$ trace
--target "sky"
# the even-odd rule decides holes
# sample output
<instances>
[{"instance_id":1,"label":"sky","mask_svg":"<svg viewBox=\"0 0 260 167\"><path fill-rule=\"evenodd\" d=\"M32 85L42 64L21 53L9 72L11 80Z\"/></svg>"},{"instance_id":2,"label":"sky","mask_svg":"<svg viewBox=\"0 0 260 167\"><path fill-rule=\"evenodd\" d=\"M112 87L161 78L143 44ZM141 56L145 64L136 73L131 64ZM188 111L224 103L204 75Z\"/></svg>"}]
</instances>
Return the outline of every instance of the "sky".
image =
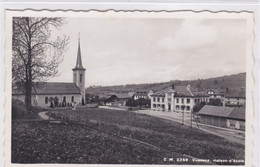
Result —
<instances>
[{"instance_id":1,"label":"sky","mask_svg":"<svg viewBox=\"0 0 260 167\"><path fill-rule=\"evenodd\" d=\"M57 35L66 35L70 37L69 49L64 54L64 59L58 69L60 75L49 80L53 82L72 82L72 70L75 66L76 62L78 43L78 34L80 31L80 42L83 67L86 68L85 77L86 87L93 85L112 86L110 85L132 84L147 83L164 82L172 80L180 80L201 79L240 73L246 71L246 20L238 19L208 19L142 18L67 18L67 23L62 26L60 30L52 31Z\"/></svg>"}]
</instances>

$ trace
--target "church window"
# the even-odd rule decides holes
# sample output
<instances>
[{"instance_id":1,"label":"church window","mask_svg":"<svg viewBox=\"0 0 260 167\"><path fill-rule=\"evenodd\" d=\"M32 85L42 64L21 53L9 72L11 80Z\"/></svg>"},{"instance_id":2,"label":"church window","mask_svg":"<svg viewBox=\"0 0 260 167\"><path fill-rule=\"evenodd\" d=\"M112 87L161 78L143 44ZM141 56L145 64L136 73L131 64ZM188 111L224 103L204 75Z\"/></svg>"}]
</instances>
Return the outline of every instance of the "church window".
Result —
<instances>
[{"instance_id":1,"label":"church window","mask_svg":"<svg viewBox=\"0 0 260 167\"><path fill-rule=\"evenodd\" d=\"M80 74L80 82L82 82L82 74Z\"/></svg>"},{"instance_id":2,"label":"church window","mask_svg":"<svg viewBox=\"0 0 260 167\"><path fill-rule=\"evenodd\" d=\"M66 96L63 97L63 102L66 102Z\"/></svg>"},{"instance_id":3,"label":"church window","mask_svg":"<svg viewBox=\"0 0 260 167\"><path fill-rule=\"evenodd\" d=\"M45 104L48 104L48 97L45 97Z\"/></svg>"},{"instance_id":4,"label":"church window","mask_svg":"<svg viewBox=\"0 0 260 167\"><path fill-rule=\"evenodd\" d=\"M74 102L74 96L71 97L71 102Z\"/></svg>"}]
</instances>

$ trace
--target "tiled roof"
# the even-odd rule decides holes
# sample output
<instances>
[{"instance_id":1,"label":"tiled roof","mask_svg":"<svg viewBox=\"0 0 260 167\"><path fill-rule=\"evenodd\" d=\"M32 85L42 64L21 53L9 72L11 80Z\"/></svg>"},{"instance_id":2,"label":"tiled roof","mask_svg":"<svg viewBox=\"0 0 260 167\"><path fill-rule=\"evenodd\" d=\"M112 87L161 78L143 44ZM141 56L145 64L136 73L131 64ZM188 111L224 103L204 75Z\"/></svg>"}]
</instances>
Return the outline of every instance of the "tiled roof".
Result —
<instances>
[{"instance_id":1,"label":"tiled roof","mask_svg":"<svg viewBox=\"0 0 260 167\"><path fill-rule=\"evenodd\" d=\"M205 105L198 113L198 114L203 115L215 116L229 118L245 120L245 108L230 107L216 106Z\"/></svg>"},{"instance_id":2,"label":"tiled roof","mask_svg":"<svg viewBox=\"0 0 260 167\"><path fill-rule=\"evenodd\" d=\"M32 92L32 94L43 95L48 95L65 94L81 94L81 92L79 88L77 87L75 83L71 83L55 82L48 82L44 83L37 83L35 87L33 87ZM25 90L21 89L17 90L18 89L13 89L13 93L11 94L18 95L25 94Z\"/></svg>"},{"instance_id":3,"label":"tiled roof","mask_svg":"<svg viewBox=\"0 0 260 167\"><path fill-rule=\"evenodd\" d=\"M243 107L238 107L234 108L234 110L230 113L229 117L231 118L245 120L245 108Z\"/></svg>"},{"instance_id":4,"label":"tiled roof","mask_svg":"<svg viewBox=\"0 0 260 167\"><path fill-rule=\"evenodd\" d=\"M124 99L131 98L128 93L114 93L116 94L112 94L114 95L119 99Z\"/></svg>"},{"instance_id":5,"label":"tiled roof","mask_svg":"<svg viewBox=\"0 0 260 167\"><path fill-rule=\"evenodd\" d=\"M134 96L147 96L147 92L138 91L134 93Z\"/></svg>"},{"instance_id":6,"label":"tiled roof","mask_svg":"<svg viewBox=\"0 0 260 167\"><path fill-rule=\"evenodd\" d=\"M246 95L245 91L240 91L242 92L229 92L225 94L225 97L230 98L245 98L245 93Z\"/></svg>"}]
</instances>

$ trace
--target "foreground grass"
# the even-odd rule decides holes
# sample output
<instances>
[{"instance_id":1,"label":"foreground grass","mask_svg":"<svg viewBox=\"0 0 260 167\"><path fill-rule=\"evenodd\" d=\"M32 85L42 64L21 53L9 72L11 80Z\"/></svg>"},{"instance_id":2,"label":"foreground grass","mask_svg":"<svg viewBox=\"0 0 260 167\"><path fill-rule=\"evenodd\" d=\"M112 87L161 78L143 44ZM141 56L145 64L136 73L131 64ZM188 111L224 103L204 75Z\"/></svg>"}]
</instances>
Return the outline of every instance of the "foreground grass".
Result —
<instances>
[{"instance_id":1,"label":"foreground grass","mask_svg":"<svg viewBox=\"0 0 260 167\"><path fill-rule=\"evenodd\" d=\"M99 123L101 129L110 132L115 133L150 143L157 146L171 151L193 156L198 158L221 159L244 159L244 146L236 143L232 143L218 136L214 135L195 129L167 120L146 115L125 111L117 111L102 109L89 109L87 110L66 111L54 112L55 115L60 117L63 116L69 119L75 119L79 121L85 121L89 124L95 127L99 127Z\"/></svg>"},{"instance_id":2,"label":"foreground grass","mask_svg":"<svg viewBox=\"0 0 260 167\"><path fill-rule=\"evenodd\" d=\"M95 131L81 125L71 123L67 124L51 124L47 122L14 122L12 130L12 162L15 163L86 163L115 164L123 163L130 164L142 164L165 163L162 159L166 156L170 157L172 156L176 156L180 157L181 155L177 153L165 153L165 151L156 149L137 143Z\"/></svg>"},{"instance_id":3,"label":"foreground grass","mask_svg":"<svg viewBox=\"0 0 260 167\"><path fill-rule=\"evenodd\" d=\"M166 120L145 115L126 111L116 111L101 109L89 109L87 110L80 110L52 112L52 116L59 118L62 117L69 120L75 120L83 123L87 125L67 124L49 124L45 122L14 122L12 129L12 162L27 163L41 162L50 163L103 163L116 164L120 163L129 164L167 164L165 163L175 164L179 162L164 162L163 158L172 158L175 160L178 158L184 158L188 155L198 158L211 160L216 159L231 159L244 160L244 146L239 144L229 142L217 136L210 134ZM90 126L103 131L142 141L161 148L159 150L148 146L125 140L97 131L89 129L87 126ZM190 159L189 162L183 162L186 164L193 164ZM222 164L229 164L227 163L219 163Z\"/></svg>"}]
</instances>

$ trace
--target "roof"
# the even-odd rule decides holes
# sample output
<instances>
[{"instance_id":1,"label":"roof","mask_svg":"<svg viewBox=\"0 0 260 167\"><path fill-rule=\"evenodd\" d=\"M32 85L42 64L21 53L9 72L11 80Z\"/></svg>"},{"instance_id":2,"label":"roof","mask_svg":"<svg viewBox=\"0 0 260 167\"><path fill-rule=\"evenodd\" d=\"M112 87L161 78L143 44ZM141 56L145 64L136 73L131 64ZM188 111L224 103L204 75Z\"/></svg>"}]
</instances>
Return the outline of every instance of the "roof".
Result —
<instances>
[{"instance_id":1,"label":"roof","mask_svg":"<svg viewBox=\"0 0 260 167\"><path fill-rule=\"evenodd\" d=\"M134 96L147 96L147 92L138 91L134 93Z\"/></svg>"},{"instance_id":2,"label":"roof","mask_svg":"<svg viewBox=\"0 0 260 167\"><path fill-rule=\"evenodd\" d=\"M207 93L210 91L213 91L214 93L214 95L224 95L224 90L218 89L209 89L208 88Z\"/></svg>"},{"instance_id":3,"label":"roof","mask_svg":"<svg viewBox=\"0 0 260 167\"><path fill-rule=\"evenodd\" d=\"M229 117L231 118L245 120L245 108L243 107L235 107L233 111L230 113Z\"/></svg>"},{"instance_id":4,"label":"roof","mask_svg":"<svg viewBox=\"0 0 260 167\"><path fill-rule=\"evenodd\" d=\"M83 68L82 63L81 55L80 42L80 38L78 41L78 46L77 59L75 68L72 69L75 70L85 70L85 68Z\"/></svg>"},{"instance_id":5,"label":"roof","mask_svg":"<svg viewBox=\"0 0 260 167\"><path fill-rule=\"evenodd\" d=\"M207 94L203 92L199 92L199 91L193 88L189 85L185 86L173 86L174 89L171 88L173 87L168 87L165 89L161 91L159 91L151 95L152 96L164 96L166 92L167 93L175 93L175 96L178 97L203 97L208 96Z\"/></svg>"},{"instance_id":6,"label":"roof","mask_svg":"<svg viewBox=\"0 0 260 167\"><path fill-rule=\"evenodd\" d=\"M239 92L229 92L225 94L225 97L230 98L245 98L245 93L246 95L245 91L241 91Z\"/></svg>"},{"instance_id":7,"label":"roof","mask_svg":"<svg viewBox=\"0 0 260 167\"><path fill-rule=\"evenodd\" d=\"M55 82L47 82L43 83L36 83L35 87L33 87L32 92L33 96L34 94L41 95L48 95L65 94L81 94L81 92L80 90L75 83L71 83ZM25 94L25 90L23 89L13 89L12 95L21 95Z\"/></svg>"},{"instance_id":8,"label":"roof","mask_svg":"<svg viewBox=\"0 0 260 167\"><path fill-rule=\"evenodd\" d=\"M198 113L198 114L203 115L215 116L229 118L244 120L245 120L245 108L241 107L240 108L236 107L231 107L215 106L205 105Z\"/></svg>"},{"instance_id":9,"label":"roof","mask_svg":"<svg viewBox=\"0 0 260 167\"><path fill-rule=\"evenodd\" d=\"M119 99L124 99L131 98L128 93L114 93L116 94L112 94L114 95Z\"/></svg>"}]
</instances>

